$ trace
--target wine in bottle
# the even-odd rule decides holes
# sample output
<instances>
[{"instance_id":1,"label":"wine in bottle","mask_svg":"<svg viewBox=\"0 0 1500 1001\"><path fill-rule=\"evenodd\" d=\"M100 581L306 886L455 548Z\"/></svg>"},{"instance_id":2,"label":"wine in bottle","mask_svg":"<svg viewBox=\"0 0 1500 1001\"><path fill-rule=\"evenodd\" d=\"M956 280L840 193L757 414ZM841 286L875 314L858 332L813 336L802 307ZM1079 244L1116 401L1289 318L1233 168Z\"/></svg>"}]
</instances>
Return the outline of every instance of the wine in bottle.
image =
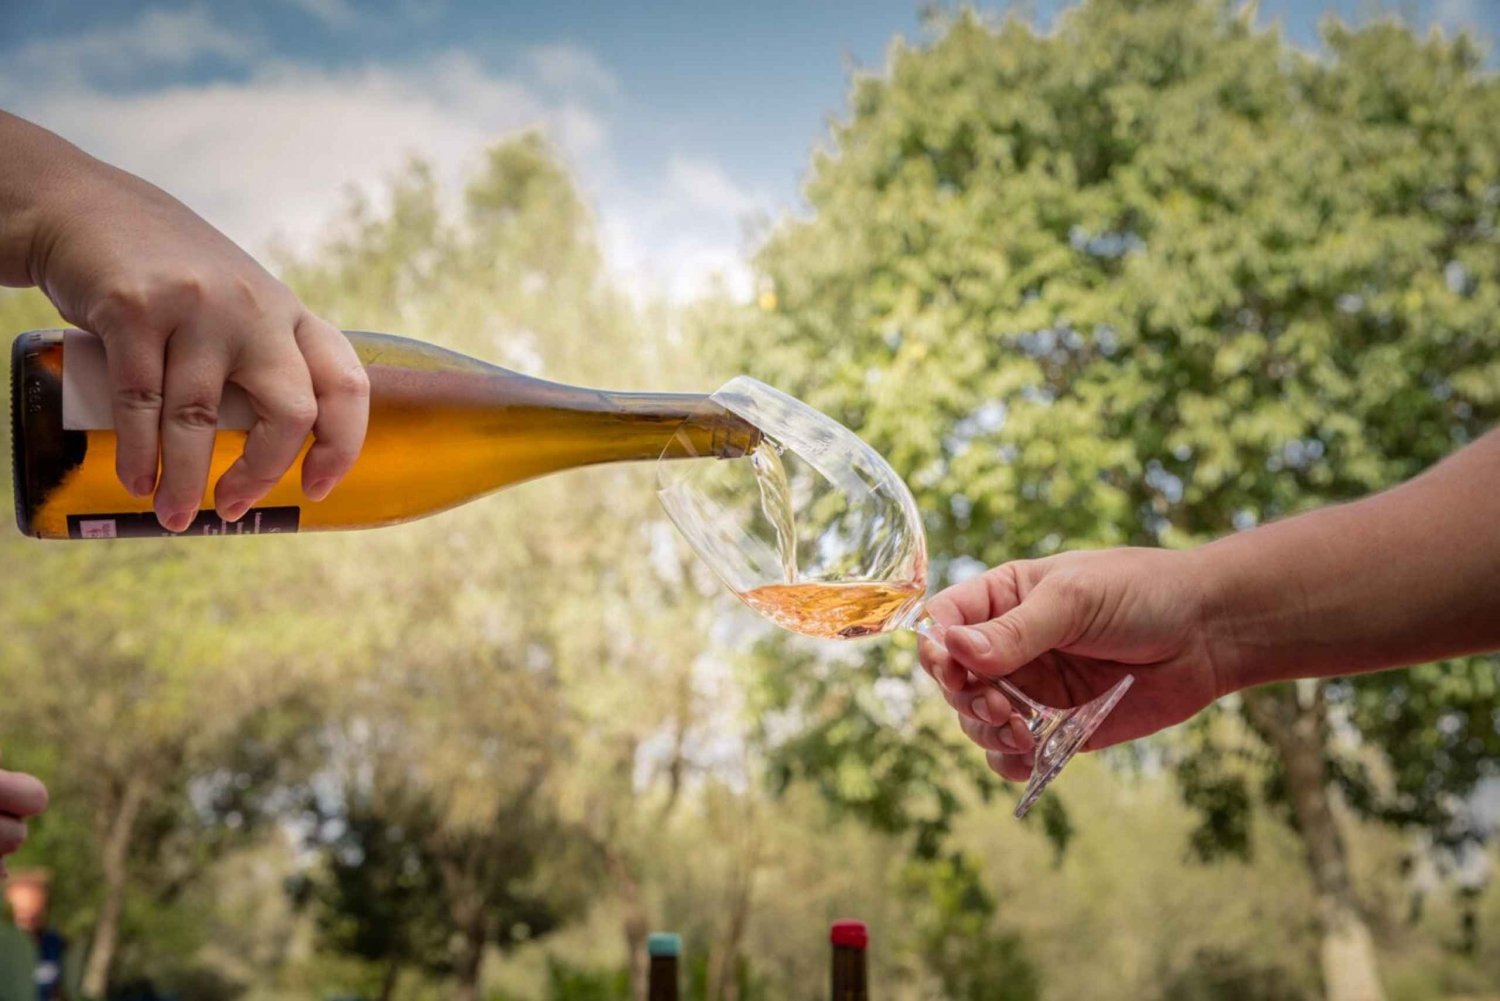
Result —
<instances>
[{"instance_id":1,"label":"wine in bottle","mask_svg":"<svg viewBox=\"0 0 1500 1001\"><path fill-rule=\"evenodd\" d=\"M615 393L563 385L532 378L423 342L377 333L351 332L347 334L368 373L371 387L369 425L363 450L350 472L322 502L312 502L300 492L300 459L260 502L235 523L224 523L212 510L212 485L241 453L252 417L246 396L233 384L225 386L208 485L199 516L181 535L204 536L370 528L422 518L539 475L600 463L656 459L669 449L687 456L741 457L752 452L760 438L752 426L694 394ZM116 478L111 398L101 341L74 329L21 333L12 348L12 440L17 521L22 533L47 539L93 539L172 535L157 524L150 497L133 497Z\"/></svg>"},{"instance_id":2,"label":"wine in bottle","mask_svg":"<svg viewBox=\"0 0 1500 1001\"><path fill-rule=\"evenodd\" d=\"M649 957L648 990L648 1001L679 1001L679 976L678 967L681 948L680 937L674 933L658 933L648 935L647 949Z\"/></svg>"},{"instance_id":3,"label":"wine in bottle","mask_svg":"<svg viewBox=\"0 0 1500 1001\"><path fill-rule=\"evenodd\" d=\"M868 1001L866 954L868 943L868 927L862 922L851 920L838 920L833 923L830 933L832 949L831 992L832 1001Z\"/></svg>"}]
</instances>

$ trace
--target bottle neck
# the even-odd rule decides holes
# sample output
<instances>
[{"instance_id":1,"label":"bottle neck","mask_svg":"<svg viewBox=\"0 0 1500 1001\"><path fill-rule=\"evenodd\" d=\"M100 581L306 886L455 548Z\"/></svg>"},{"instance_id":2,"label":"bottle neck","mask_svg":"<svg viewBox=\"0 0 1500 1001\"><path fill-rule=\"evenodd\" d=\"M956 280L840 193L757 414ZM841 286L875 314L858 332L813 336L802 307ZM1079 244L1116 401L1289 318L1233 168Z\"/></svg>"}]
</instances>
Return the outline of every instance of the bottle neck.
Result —
<instances>
[{"instance_id":1,"label":"bottle neck","mask_svg":"<svg viewBox=\"0 0 1500 1001\"><path fill-rule=\"evenodd\" d=\"M375 364L367 366L371 382L371 438L383 427L406 424L437 429L468 438L479 453L493 453L536 473L598 463L684 457L738 457L751 453L759 441L759 433L750 424L720 408L702 394L618 393L548 382L489 366L461 371L425 371Z\"/></svg>"},{"instance_id":2,"label":"bottle neck","mask_svg":"<svg viewBox=\"0 0 1500 1001\"><path fill-rule=\"evenodd\" d=\"M671 394L605 393L610 405L607 413L641 431L644 445L650 453L639 458L737 458L749 455L760 442L760 433L754 426L720 407L704 394Z\"/></svg>"},{"instance_id":3,"label":"bottle neck","mask_svg":"<svg viewBox=\"0 0 1500 1001\"><path fill-rule=\"evenodd\" d=\"M676 957L664 956L652 956L650 960L648 1001L679 1001L678 978L678 962Z\"/></svg>"},{"instance_id":4,"label":"bottle neck","mask_svg":"<svg viewBox=\"0 0 1500 1001\"><path fill-rule=\"evenodd\" d=\"M868 997L865 950L844 946L835 946L833 950L832 969L832 1001L867 1001Z\"/></svg>"}]
</instances>

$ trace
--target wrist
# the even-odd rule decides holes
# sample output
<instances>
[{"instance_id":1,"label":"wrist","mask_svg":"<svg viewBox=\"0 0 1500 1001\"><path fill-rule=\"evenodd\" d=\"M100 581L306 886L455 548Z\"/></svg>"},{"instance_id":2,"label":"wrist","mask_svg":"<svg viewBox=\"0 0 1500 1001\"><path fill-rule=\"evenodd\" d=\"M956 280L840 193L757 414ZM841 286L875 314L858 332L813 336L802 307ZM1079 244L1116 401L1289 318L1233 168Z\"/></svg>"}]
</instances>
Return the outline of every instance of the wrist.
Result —
<instances>
[{"instance_id":1,"label":"wrist","mask_svg":"<svg viewBox=\"0 0 1500 1001\"><path fill-rule=\"evenodd\" d=\"M60 142L56 157L38 178L35 190L35 211L26 249L26 269L31 282L53 298L54 294L48 284L57 278L49 273L49 263L68 232L80 221L102 218L108 203L107 198L94 196L101 187L98 168L102 165L70 145Z\"/></svg>"},{"instance_id":2,"label":"wrist","mask_svg":"<svg viewBox=\"0 0 1500 1001\"><path fill-rule=\"evenodd\" d=\"M92 167L98 163L78 148L47 131L0 112L0 145L10 147L0 159L0 284L19 286L43 284L46 259L65 220L77 214L79 193L85 188Z\"/></svg>"},{"instance_id":3,"label":"wrist","mask_svg":"<svg viewBox=\"0 0 1500 1001\"><path fill-rule=\"evenodd\" d=\"M1241 536L1232 536L1186 551L1198 596L1198 630L1203 646L1203 655L1212 674L1216 699L1272 680L1267 667L1276 660L1268 648L1270 639L1282 633L1288 612L1280 606L1275 592L1255 586L1255 574Z\"/></svg>"}]
</instances>

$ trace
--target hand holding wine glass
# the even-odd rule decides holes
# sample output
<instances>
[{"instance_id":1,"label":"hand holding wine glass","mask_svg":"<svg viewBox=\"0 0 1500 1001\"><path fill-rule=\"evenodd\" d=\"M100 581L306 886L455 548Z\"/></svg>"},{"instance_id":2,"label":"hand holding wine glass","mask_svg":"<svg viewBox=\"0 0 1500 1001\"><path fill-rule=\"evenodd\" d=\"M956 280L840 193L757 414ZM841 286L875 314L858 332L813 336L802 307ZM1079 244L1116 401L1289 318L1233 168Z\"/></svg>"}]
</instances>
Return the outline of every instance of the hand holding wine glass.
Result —
<instances>
[{"instance_id":1,"label":"hand holding wine glass","mask_svg":"<svg viewBox=\"0 0 1500 1001\"><path fill-rule=\"evenodd\" d=\"M1228 690L1206 630L1201 573L1194 554L1162 550L1117 549L1066 553L1052 558L1010 562L942 591L927 603L928 613L940 628L941 643L924 637L919 647L920 660L958 714L964 734L985 750L990 767L1008 780L1026 781L1032 773L1035 749L1010 700L987 680L1003 677L1040 703L1061 708L1083 704L1109 691L1129 674L1136 678L1130 697L1103 720L1083 749L1095 750L1153 733L1188 718Z\"/></svg>"},{"instance_id":2,"label":"hand holding wine glass","mask_svg":"<svg viewBox=\"0 0 1500 1001\"><path fill-rule=\"evenodd\" d=\"M1500 488L1500 432L1492 432L1409 482L1355 502L1306 512L1185 551L1119 549L1068 553L1046 559L1008 563L945 591L928 602L928 612L943 629L944 646L923 641L920 658L960 715L963 732L989 752L990 766L1007 778L1024 780L1031 771L1028 745L1006 721L1013 706L989 685L1002 676L1039 702L1059 706L1085 703L1129 672L1137 680L1130 697L1102 722L1085 746L1092 750L1147 735L1187 718L1219 696L1269 682L1351 675L1500 648L1500 595L1493 583L1500 547L1493 500Z\"/></svg>"}]
</instances>

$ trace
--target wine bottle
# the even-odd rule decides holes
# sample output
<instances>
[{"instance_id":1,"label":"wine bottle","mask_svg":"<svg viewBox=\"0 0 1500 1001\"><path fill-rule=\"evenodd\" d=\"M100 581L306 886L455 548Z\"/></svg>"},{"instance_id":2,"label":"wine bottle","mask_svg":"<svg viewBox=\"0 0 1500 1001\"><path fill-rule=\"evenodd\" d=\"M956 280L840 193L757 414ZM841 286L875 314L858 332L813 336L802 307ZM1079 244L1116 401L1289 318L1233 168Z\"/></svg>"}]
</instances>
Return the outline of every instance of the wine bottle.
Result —
<instances>
[{"instance_id":1,"label":"wine bottle","mask_svg":"<svg viewBox=\"0 0 1500 1001\"><path fill-rule=\"evenodd\" d=\"M350 472L324 500L313 503L300 492L300 459L271 491L236 523L224 523L212 510L212 485L241 452L252 417L246 396L233 384L225 386L209 479L200 515L181 535L202 536L371 528L432 515L504 487L548 473L599 463L656 459L663 455L737 457L751 453L760 438L752 426L694 394L613 393L533 379L424 342L377 333L351 332L347 335L367 370L371 388L369 426L363 450ZM150 498L133 497L115 474L115 440L102 342L81 331L46 330L21 334L12 346L12 441L17 522L22 532L43 539L85 539L171 535L156 522Z\"/></svg>"},{"instance_id":2,"label":"wine bottle","mask_svg":"<svg viewBox=\"0 0 1500 1001\"><path fill-rule=\"evenodd\" d=\"M832 948L831 992L832 1001L868 1001L866 954L868 943L868 930L864 923L852 920L840 920L833 923L830 933Z\"/></svg>"},{"instance_id":3,"label":"wine bottle","mask_svg":"<svg viewBox=\"0 0 1500 1001\"><path fill-rule=\"evenodd\" d=\"M648 986L648 1001L679 1001L679 976L678 967L681 945L679 936L674 933L653 933L648 936L647 949L649 957Z\"/></svg>"}]
</instances>

